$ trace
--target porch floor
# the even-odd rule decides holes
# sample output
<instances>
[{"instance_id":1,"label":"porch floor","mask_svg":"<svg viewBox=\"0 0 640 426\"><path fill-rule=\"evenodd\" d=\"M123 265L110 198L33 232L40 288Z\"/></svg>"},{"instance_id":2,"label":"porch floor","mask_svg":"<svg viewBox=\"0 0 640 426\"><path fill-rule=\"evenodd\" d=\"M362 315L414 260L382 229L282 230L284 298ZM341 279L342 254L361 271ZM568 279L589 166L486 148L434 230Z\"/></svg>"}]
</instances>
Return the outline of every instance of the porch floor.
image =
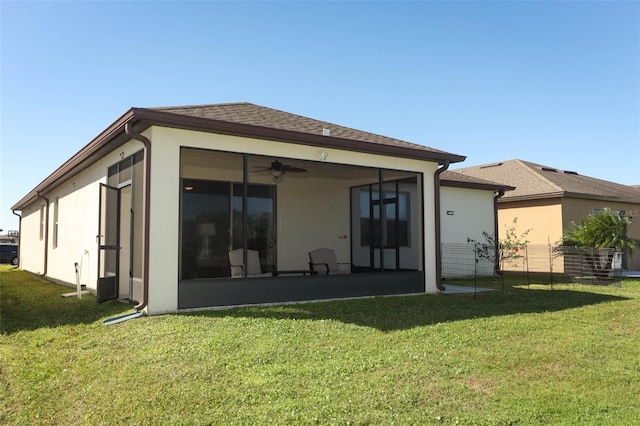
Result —
<instances>
[{"instance_id":1,"label":"porch floor","mask_svg":"<svg viewBox=\"0 0 640 426\"><path fill-rule=\"evenodd\" d=\"M495 289L478 287L474 288L474 287L461 286L449 284L444 284L445 290L439 294L463 294L468 293L485 292L498 291Z\"/></svg>"},{"instance_id":2,"label":"porch floor","mask_svg":"<svg viewBox=\"0 0 640 426\"><path fill-rule=\"evenodd\" d=\"M186 309L261 304L271 304L374 296L424 293L424 273L419 271L403 271L401 272L369 273L357 273L341 275L285 276L262 278L232 279L208 279L183 281L178 284L178 309Z\"/></svg>"}]
</instances>

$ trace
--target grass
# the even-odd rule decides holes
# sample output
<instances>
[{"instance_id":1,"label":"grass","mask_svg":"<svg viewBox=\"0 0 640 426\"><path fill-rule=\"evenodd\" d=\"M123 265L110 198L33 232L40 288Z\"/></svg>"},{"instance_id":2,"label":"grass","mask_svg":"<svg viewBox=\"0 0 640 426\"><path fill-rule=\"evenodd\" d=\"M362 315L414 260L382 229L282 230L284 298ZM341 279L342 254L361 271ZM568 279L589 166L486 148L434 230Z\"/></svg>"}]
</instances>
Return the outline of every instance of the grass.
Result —
<instances>
[{"instance_id":1,"label":"grass","mask_svg":"<svg viewBox=\"0 0 640 426\"><path fill-rule=\"evenodd\" d=\"M640 281L628 280L617 286L550 285L517 286L489 295L447 295L379 298L145 317L105 327L102 320L131 311L131 307L114 301L96 306L94 297L63 299L60 294L71 291L19 270L2 265L0 296L0 424L385 424L456 424L479 425L587 424L607 425L638 424L640 409Z\"/></svg>"}]
</instances>

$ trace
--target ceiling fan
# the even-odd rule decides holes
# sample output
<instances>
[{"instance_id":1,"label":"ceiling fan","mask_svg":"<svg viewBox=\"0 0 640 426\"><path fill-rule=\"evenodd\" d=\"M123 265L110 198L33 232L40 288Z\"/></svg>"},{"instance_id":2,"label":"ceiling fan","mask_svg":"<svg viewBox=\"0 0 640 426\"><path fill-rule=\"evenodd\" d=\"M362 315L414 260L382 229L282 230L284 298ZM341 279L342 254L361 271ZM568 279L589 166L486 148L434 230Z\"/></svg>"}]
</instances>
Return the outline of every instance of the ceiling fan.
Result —
<instances>
[{"instance_id":1,"label":"ceiling fan","mask_svg":"<svg viewBox=\"0 0 640 426\"><path fill-rule=\"evenodd\" d=\"M265 168L266 167L259 168L253 172L269 172L274 179L277 179L283 176L286 172L295 173L306 172L306 169L288 165L280 162L276 158L276 160L272 162L270 166Z\"/></svg>"}]
</instances>

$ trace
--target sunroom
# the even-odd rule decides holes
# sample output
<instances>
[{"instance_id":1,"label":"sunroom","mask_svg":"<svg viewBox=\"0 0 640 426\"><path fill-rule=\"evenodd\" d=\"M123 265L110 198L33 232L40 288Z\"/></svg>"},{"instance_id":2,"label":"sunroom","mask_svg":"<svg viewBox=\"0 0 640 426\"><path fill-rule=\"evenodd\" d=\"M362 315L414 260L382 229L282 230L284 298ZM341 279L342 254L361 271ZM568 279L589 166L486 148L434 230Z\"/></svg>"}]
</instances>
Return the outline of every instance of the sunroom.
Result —
<instances>
[{"instance_id":1,"label":"sunroom","mask_svg":"<svg viewBox=\"0 0 640 426\"><path fill-rule=\"evenodd\" d=\"M425 291L423 255L424 251L422 173L391 169L330 163L329 152L318 150L317 161L255 155L183 147L180 151L180 253L178 295L178 308L185 309L263 303L275 303L390 294L421 293ZM323 247L334 252L343 273L335 274L311 265L309 252ZM243 265L248 264L248 251L258 252L261 276L250 276L248 268L240 268L240 276L233 275L229 253L235 250L242 252Z\"/></svg>"}]
</instances>

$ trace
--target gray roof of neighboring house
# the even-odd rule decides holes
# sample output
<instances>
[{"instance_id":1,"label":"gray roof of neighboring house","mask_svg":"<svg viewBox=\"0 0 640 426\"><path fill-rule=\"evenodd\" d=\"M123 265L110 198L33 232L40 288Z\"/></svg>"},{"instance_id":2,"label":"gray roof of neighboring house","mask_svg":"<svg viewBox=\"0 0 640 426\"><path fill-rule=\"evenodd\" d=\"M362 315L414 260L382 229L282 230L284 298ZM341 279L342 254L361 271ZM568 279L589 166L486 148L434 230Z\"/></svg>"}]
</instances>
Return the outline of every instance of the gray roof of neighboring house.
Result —
<instances>
[{"instance_id":1,"label":"gray roof of neighboring house","mask_svg":"<svg viewBox=\"0 0 640 426\"><path fill-rule=\"evenodd\" d=\"M442 186L459 187L466 188L490 190L497 191L510 191L516 189L513 187L473 176L458 173L454 171L447 170L441 173L440 178Z\"/></svg>"},{"instance_id":2,"label":"gray roof of neighboring house","mask_svg":"<svg viewBox=\"0 0 640 426\"><path fill-rule=\"evenodd\" d=\"M581 175L574 171L568 171L516 159L500 162L456 169L455 172L466 175L494 181L515 187L515 190L511 191L502 198L503 202L528 199L567 197L606 200L622 202L640 203L640 189L625 185Z\"/></svg>"},{"instance_id":3,"label":"gray roof of neighboring house","mask_svg":"<svg viewBox=\"0 0 640 426\"><path fill-rule=\"evenodd\" d=\"M248 103L229 103L209 105L148 108L131 108L40 183L12 207L12 210L20 210L35 199L56 187L63 179L83 170L130 139L124 130L127 128L135 133L139 133L154 125L245 137L269 141L277 141L295 144L339 149L381 155L435 162L439 164L452 163L465 161L463 156L384 136L358 130L273 109Z\"/></svg>"}]
</instances>

